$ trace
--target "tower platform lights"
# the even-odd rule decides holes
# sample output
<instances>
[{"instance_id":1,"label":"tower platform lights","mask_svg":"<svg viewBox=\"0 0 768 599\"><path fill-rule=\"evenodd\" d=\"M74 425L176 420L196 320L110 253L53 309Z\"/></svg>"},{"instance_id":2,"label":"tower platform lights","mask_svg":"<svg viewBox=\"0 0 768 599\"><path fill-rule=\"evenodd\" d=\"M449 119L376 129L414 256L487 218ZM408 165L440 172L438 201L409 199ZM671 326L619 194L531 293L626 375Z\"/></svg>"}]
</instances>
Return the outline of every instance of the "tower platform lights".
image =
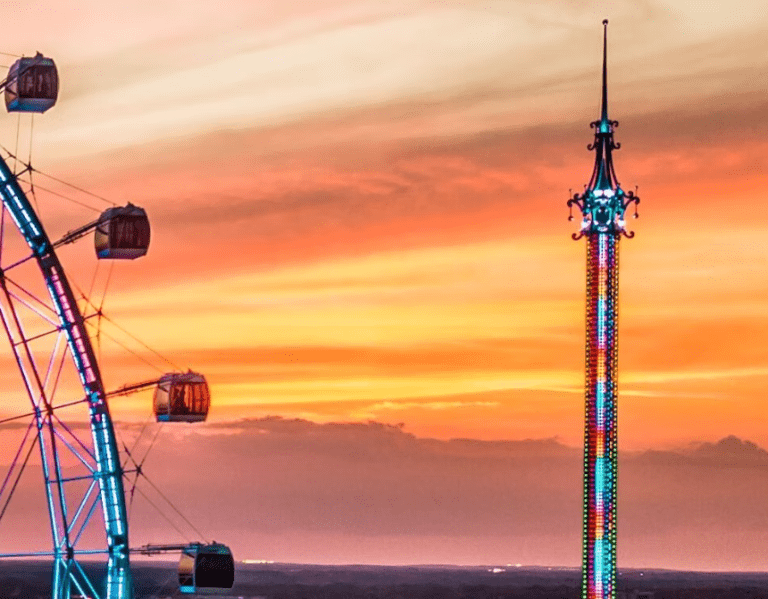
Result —
<instances>
[{"instance_id":1,"label":"tower platform lights","mask_svg":"<svg viewBox=\"0 0 768 599\"><path fill-rule=\"evenodd\" d=\"M636 207L640 199L632 192L625 192L617 181L611 153L620 147L613 139L614 129L619 123L608 118L607 99L607 20L604 20L601 118L590 125L595 129L595 140L588 148L595 151L595 163L591 178L582 194L575 194L567 201L570 208L577 207L581 213L581 228L573 239L587 238L585 403L586 407L584 456L584 493L582 591L582 599L616 599L617 445L618 296L619 242L622 236L630 238L635 234L626 230L625 212L632 203Z\"/></svg>"}]
</instances>

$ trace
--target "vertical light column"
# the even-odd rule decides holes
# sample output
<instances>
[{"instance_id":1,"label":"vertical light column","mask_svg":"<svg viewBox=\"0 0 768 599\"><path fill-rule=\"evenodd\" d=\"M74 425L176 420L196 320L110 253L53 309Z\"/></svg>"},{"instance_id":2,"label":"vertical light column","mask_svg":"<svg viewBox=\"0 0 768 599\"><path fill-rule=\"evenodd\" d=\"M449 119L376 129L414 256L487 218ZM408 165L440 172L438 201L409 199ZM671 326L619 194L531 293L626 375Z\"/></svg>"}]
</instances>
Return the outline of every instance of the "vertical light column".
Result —
<instances>
[{"instance_id":1,"label":"vertical light column","mask_svg":"<svg viewBox=\"0 0 768 599\"><path fill-rule=\"evenodd\" d=\"M618 261L619 234L594 232L587 238L586 373L585 399L586 403L584 465L583 577L582 594L584 599L614 598L616 582L616 478L617 470L616 381L618 354L617 339Z\"/></svg>"}]
</instances>

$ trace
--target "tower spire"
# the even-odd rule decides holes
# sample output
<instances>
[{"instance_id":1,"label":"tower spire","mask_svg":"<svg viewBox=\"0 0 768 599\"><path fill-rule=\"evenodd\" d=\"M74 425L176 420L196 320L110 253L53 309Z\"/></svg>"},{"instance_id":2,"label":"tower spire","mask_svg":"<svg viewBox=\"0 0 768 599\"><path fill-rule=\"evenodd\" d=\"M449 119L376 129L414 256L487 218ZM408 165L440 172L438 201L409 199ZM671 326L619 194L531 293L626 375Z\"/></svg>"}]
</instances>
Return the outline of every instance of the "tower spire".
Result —
<instances>
[{"instance_id":1,"label":"tower spire","mask_svg":"<svg viewBox=\"0 0 768 599\"><path fill-rule=\"evenodd\" d=\"M612 151L620 149L620 144L614 141L613 132L618 123L608 117L607 70L607 31L608 19L602 21L604 29L603 42L602 89L601 118L589 124L595 131L595 141L587 147L595 152L595 161L592 174L583 194L575 194L568 202L569 207L576 205L583 214L581 232L572 236L577 239L584 235L599 233L623 234L630 238L634 234L626 230L624 215L629 204L637 204L639 200L632 191L626 192L622 189L617 179L612 158Z\"/></svg>"},{"instance_id":2,"label":"tower spire","mask_svg":"<svg viewBox=\"0 0 768 599\"><path fill-rule=\"evenodd\" d=\"M608 122L607 97L607 31L608 19L604 19L602 23L604 27L603 63L602 74L602 101L601 124Z\"/></svg>"}]
</instances>

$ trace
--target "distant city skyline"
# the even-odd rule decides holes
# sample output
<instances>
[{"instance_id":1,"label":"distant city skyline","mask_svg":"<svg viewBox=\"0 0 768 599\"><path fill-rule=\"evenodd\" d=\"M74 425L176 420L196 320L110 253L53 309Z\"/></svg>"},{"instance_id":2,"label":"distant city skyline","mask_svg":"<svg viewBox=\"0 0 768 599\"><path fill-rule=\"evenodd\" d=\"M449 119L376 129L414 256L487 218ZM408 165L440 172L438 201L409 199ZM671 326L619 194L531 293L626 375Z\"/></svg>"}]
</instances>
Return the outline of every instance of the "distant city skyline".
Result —
<instances>
[{"instance_id":1,"label":"distant city skyline","mask_svg":"<svg viewBox=\"0 0 768 599\"><path fill-rule=\"evenodd\" d=\"M250 472L253 459L233 432L239 419L298 418L297 439L334 421L364 432L383 426L437 447L459 437L493 449L494 443L553 440L567 448L580 448L583 438L583 247L569 240L566 202L592 167L590 122L598 118L602 19L611 21L611 110L623 148L614 155L623 189L641 184L640 235L621 252L619 449L627 455L674 455L730 436L768 448L768 213L768 102L764 4L750 0L737 6L679 0L599 2L415 1L326 0L308 3L141 0L127 4L81 0L64 4L48 1L0 7L4 28L2 52L50 55L58 65L62 86L58 105L42 116L0 118L0 143L26 161L31 137L34 167L120 203L128 201L146 208L153 226L149 255L133 263L100 268L97 288L110 282L103 310L117 323L179 366L205 373L214 393L209 424L168 432L182 439L210 436L224 455L237 449L231 468ZM671 518L643 544L619 525L619 563L716 567L716 550L690 550L717 537L708 516L732 494L743 510L718 535L747 534L749 544L732 543L731 569L768 567L750 550L764 540L762 506L746 499L747 477L712 491L712 504L692 515L682 484L659 490L654 468L639 465L626 480L637 495L636 528L674 498L684 522ZM105 384L110 389L157 375L155 370L104 337L98 342ZM43 221L53 239L92 218L94 213L45 193L58 186L39 178L38 202ZM306 553L278 542L281 534L300 543L303 528L290 526L290 506L270 552L288 560L319 555L324 534L346 538L332 522L312 536ZM423 498L406 495L387 515L392 547L409 538L416 561L425 534L459 539L449 531L412 534L395 523ZM63 248L59 254L73 282L88 290L94 270L93 250L87 242ZM576 567L579 553L577 509L573 531L530 540L528 555L539 560L555 541L566 543L556 562ZM113 416L129 432L150 413L149 393L111 401ZM105 322L103 329L163 371L168 365ZM507 506L520 515L538 497L510 487ZM248 508L249 486L243 483L216 509ZM285 482L299 496L312 490L266 466L252 471ZM544 492L551 473L530 471L530 479L510 479ZM560 490L580 506L580 467ZM444 475L461 487L469 470L453 461ZM329 464L352 473L361 454L352 452ZM0 353L0 377L18 377L10 355ZM729 474L694 460L697 475ZM192 479L188 491L210 497L203 482ZM0 406L18 400L0 392Z\"/></svg>"}]
</instances>

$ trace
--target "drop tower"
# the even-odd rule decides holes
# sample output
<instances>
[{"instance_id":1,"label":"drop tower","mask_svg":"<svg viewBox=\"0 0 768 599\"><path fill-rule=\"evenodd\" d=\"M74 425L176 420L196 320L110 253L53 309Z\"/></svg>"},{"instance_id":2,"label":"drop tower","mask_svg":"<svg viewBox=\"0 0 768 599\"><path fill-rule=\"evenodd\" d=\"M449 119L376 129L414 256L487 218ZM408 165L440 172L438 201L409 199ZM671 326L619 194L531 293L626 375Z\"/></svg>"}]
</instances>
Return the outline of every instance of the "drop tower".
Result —
<instances>
[{"instance_id":1,"label":"drop tower","mask_svg":"<svg viewBox=\"0 0 768 599\"><path fill-rule=\"evenodd\" d=\"M607 92L607 20L603 20L604 31L601 116L590 125L595 131L595 140L587 149L595 151L595 163L591 177L582 194L575 194L568 201L572 221L574 205L581 211L581 229L571 237L586 240L586 326L584 478L582 592L583 599L616 599L617 446L618 305L619 243L622 237L632 238L635 234L626 230L625 215L629 206L634 204L636 218L639 199L632 191L625 192L617 181L611 153L621 145L614 142L613 131L619 124L608 117Z\"/></svg>"}]
</instances>

